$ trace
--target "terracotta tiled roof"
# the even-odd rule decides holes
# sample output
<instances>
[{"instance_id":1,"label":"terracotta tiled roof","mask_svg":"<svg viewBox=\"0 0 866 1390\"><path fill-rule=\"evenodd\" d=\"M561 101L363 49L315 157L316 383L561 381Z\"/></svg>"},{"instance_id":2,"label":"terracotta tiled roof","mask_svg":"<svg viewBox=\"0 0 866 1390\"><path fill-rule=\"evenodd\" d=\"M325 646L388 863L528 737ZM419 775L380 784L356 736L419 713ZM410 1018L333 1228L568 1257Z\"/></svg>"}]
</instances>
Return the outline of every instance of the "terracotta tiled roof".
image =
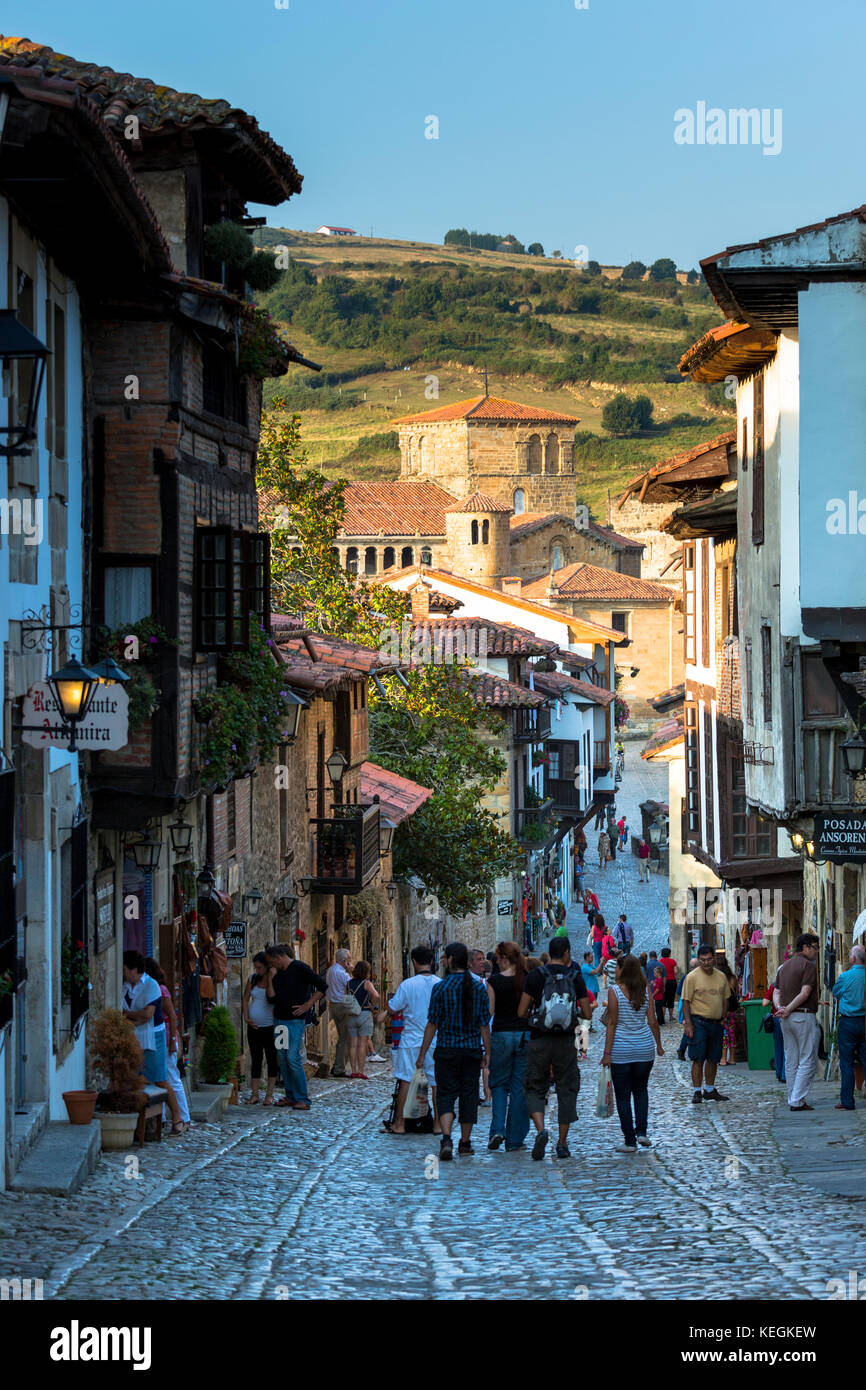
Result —
<instances>
[{"instance_id":1,"label":"terracotta tiled roof","mask_svg":"<svg viewBox=\"0 0 866 1390\"><path fill-rule=\"evenodd\" d=\"M584 562L576 562L524 583L521 590L521 596L542 600L547 597L551 581L555 581L558 595L565 598L671 602L677 597L675 591L655 582Z\"/></svg>"},{"instance_id":2,"label":"terracotta tiled roof","mask_svg":"<svg viewBox=\"0 0 866 1390\"><path fill-rule=\"evenodd\" d=\"M613 692L567 675L561 672L545 672L533 670L533 680L535 689L543 692L550 696L561 698L564 694L571 694L590 699L594 702L605 707L609 705L614 698Z\"/></svg>"},{"instance_id":3,"label":"terracotta tiled roof","mask_svg":"<svg viewBox=\"0 0 866 1390\"><path fill-rule=\"evenodd\" d=\"M479 617L449 617L412 623L412 632L415 640L420 640L424 631L429 630L432 640L445 642L449 634L453 636L460 634L484 634L487 656L549 656L558 652L557 644L537 636L528 629L505 623L495 623ZM476 649L473 642L471 653L467 642L467 654L471 656Z\"/></svg>"},{"instance_id":4,"label":"terracotta tiled roof","mask_svg":"<svg viewBox=\"0 0 866 1390\"><path fill-rule=\"evenodd\" d=\"M591 534L594 534L618 547L642 551L645 547L643 542L616 532L609 528L600 525L594 521L590 520L587 528Z\"/></svg>"},{"instance_id":5,"label":"terracotta tiled roof","mask_svg":"<svg viewBox=\"0 0 866 1390\"><path fill-rule=\"evenodd\" d=\"M667 460L659 461L641 474L630 480L618 502L620 508L632 493L645 493L647 485L651 482L665 476L698 460L704 455L718 449L736 444L736 431L726 431Z\"/></svg>"},{"instance_id":6,"label":"terracotta tiled roof","mask_svg":"<svg viewBox=\"0 0 866 1390\"><path fill-rule=\"evenodd\" d=\"M434 585L437 580L454 585L470 593L490 599L494 598L519 612L536 615L566 624L575 642L612 642L616 645L626 645L627 641L623 634L587 619L579 617L562 610L556 610L535 600L491 589L458 573L453 572L442 567L414 565L397 570L389 570L383 575L371 576L371 582L391 585L403 578L415 575Z\"/></svg>"},{"instance_id":7,"label":"terracotta tiled roof","mask_svg":"<svg viewBox=\"0 0 866 1390\"><path fill-rule=\"evenodd\" d=\"M499 708L522 707L540 707L548 697L540 691L532 691L506 679L471 667L457 668L461 677L477 704Z\"/></svg>"},{"instance_id":8,"label":"terracotta tiled roof","mask_svg":"<svg viewBox=\"0 0 866 1390\"><path fill-rule=\"evenodd\" d=\"M685 684L681 681L678 685L669 688L650 698L649 702L660 714L672 706L684 700Z\"/></svg>"},{"instance_id":9,"label":"terracotta tiled roof","mask_svg":"<svg viewBox=\"0 0 866 1390\"><path fill-rule=\"evenodd\" d=\"M417 535L432 536L445 536L445 512L455 500L454 496L432 482L408 479L385 482L350 482L344 492L346 507L340 534L355 537L374 537L382 533L386 536L400 537Z\"/></svg>"},{"instance_id":10,"label":"terracotta tiled roof","mask_svg":"<svg viewBox=\"0 0 866 1390\"><path fill-rule=\"evenodd\" d=\"M512 540L518 540L555 522L573 525L573 519L561 513L524 513L512 515L510 523L510 532Z\"/></svg>"},{"instance_id":11,"label":"terracotta tiled roof","mask_svg":"<svg viewBox=\"0 0 866 1390\"><path fill-rule=\"evenodd\" d=\"M289 155L261 128L253 117L226 101L183 92L99 64L83 62L25 38L0 35L0 65L38 70L47 76L72 80L101 111L103 122L122 139L125 117L134 114L144 135L172 127L194 131L208 129L222 130L244 147L250 194L260 201L275 204L301 191L302 179Z\"/></svg>"},{"instance_id":12,"label":"terracotta tiled roof","mask_svg":"<svg viewBox=\"0 0 866 1390\"><path fill-rule=\"evenodd\" d=\"M676 745L683 740L684 735L683 716L679 715L663 723L649 739L641 753L642 759L650 759L656 754Z\"/></svg>"},{"instance_id":13,"label":"terracotta tiled roof","mask_svg":"<svg viewBox=\"0 0 866 1390\"><path fill-rule=\"evenodd\" d=\"M360 767L360 796L363 803L372 805L374 796L378 795L382 814L396 826L413 814L433 795L433 790L366 760Z\"/></svg>"},{"instance_id":14,"label":"terracotta tiled roof","mask_svg":"<svg viewBox=\"0 0 866 1390\"><path fill-rule=\"evenodd\" d=\"M747 323L727 322L712 329L688 349L678 364L679 373L701 383L721 382L730 374L745 378L757 371L775 356L778 344L778 335L770 330L754 328Z\"/></svg>"},{"instance_id":15,"label":"terracotta tiled roof","mask_svg":"<svg viewBox=\"0 0 866 1390\"><path fill-rule=\"evenodd\" d=\"M400 417L391 422L395 424L432 423L462 419L490 420L507 422L536 421L555 422L572 425L579 423L579 418L540 407L529 406L502 398L480 395L424 412Z\"/></svg>"},{"instance_id":16,"label":"terracotta tiled roof","mask_svg":"<svg viewBox=\"0 0 866 1390\"><path fill-rule=\"evenodd\" d=\"M285 664L289 683L300 688L326 692L346 687L351 682L378 672L398 669L401 663L375 649L332 636L311 632L296 618L290 615L273 614L272 630L277 652Z\"/></svg>"},{"instance_id":17,"label":"terracotta tiled roof","mask_svg":"<svg viewBox=\"0 0 866 1390\"><path fill-rule=\"evenodd\" d=\"M453 513L511 512L512 508L509 504L500 502L486 494L476 491L464 500L450 505L446 510Z\"/></svg>"}]
</instances>

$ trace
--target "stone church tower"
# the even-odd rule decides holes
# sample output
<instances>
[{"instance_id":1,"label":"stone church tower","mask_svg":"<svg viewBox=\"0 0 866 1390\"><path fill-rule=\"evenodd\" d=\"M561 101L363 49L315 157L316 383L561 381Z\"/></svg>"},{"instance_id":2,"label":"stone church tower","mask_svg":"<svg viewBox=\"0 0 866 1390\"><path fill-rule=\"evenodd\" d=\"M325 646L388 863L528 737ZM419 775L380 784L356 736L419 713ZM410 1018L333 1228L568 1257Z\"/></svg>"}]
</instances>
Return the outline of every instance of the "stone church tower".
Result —
<instances>
[{"instance_id":1,"label":"stone church tower","mask_svg":"<svg viewBox=\"0 0 866 1390\"><path fill-rule=\"evenodd\" d=\"M478 492L518 514L524 513L558 513L572 518L575 511L574 430L579 418L491 396L480 396L396 420L401 452L401 477L429 480L460 498Z\"/></svg>"},{"instance_id":2,"label":"stone church tower","mask_svg":"<svg viewBox=\"0 0 866 1390\"><path fill-rule=\"evenodd\" d=\"M445 512L447 561L455 572L486 586L498 588L503 577L509 574L511 506L476 491L470 497L448 508Z\"/></svg>"}]
</instances>

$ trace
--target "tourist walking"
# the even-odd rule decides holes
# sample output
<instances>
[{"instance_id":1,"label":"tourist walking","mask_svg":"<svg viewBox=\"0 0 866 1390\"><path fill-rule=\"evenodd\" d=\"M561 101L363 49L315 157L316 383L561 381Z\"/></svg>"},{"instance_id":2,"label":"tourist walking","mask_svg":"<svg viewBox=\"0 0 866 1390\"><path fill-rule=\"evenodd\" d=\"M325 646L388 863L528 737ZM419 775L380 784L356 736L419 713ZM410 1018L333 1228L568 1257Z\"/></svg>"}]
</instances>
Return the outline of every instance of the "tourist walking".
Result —
<instances>
[{"instance_id":1,"label":"tourist walking","mask_svg":"<svg viewBox=\"0 0 866 1390\"><path fill-rule=\"evenodd\" d=\"M807 1102L808 1093L817 1068L819 1033L817 1018L819 995L817 965L819 938L811 933L803 933L796 939L795 954L780 967L774 990L773 1002L782 1023L785 1052L785 1065L788 1102L791 1111L800 1112L814 1109Z\"/></svg>"},{"instance_id":2,"label":"tourist walking","mask_svg":"<svg viewBox=\"0 0 866 1390\"><path fill-rule=\"evenodd\" d=\"M393 1134L405 1134L404 1108L410 1085L418 1065L418 1057L428 1017L431 992L439 981L432 971L434 956L433 949L424 945L417 945L410 954L414 975L403 981L395 993L387 1002L386 1009L392 1015L402 1015L402 1027L399 1044L393 1057L393 1073L398 1085L394 1116L388 1131ZM425 1072L430 1090L434 1121L434 1133L441 1134L438 1120L435 1069L429 1058L426 1062Z\"/></svg>"},{"instance_id":3,"label":"tourist walking","mask_svg":"<svg viewBox=\"0 0 866 1390\"><path fill-rule=\"evenodd\" d=\"M571 1157L567 1142L569 1127L577 1118L576 1102L580 1087L580 1075L574 1037L580 1017L591 1018L591 1008L582 972L572 965L569 944L564 938L554 938L550 945L550 964L527 974L518 1010L520 1018L528 1018L530 1029L527 1065L524 1085L530 1114L537 1131L531 1155L534 1160L542 1160L550 1136L544 1125L546 1103L552 1069L558 1105L558 1141L556 1145L557 1158L563 1159Z\"/></svg>"},{"instance_id":4,"label":"tourist walking","mask_svg":"<svg viewBox=\"0 0 866 1390\"><path fill-rule=\"evenodd\" d=\"M124 983L123 1012L133 1025L143 1054L143 1075L147 1083L158 1086L164 1090L172 1121L170 1134L182 1135L188 1127L182 1119L177 1099L167 1077L167 1043L160 985L146 972L144 956L134 950L123 951L122 972Z\"/></svg>"},{"instance_id":5,"label":"tourist walking","mask_svg":"<svg viewBox=\"0 0 866 1390\"><path fill-rule=\"evenodd\" d=\"M715 1083L717 1067L722 1055L723 1037L722 1020L725 1014L731 986L724 974L715 967L715 954L712 946L702 943L698 950L698 966L686 978L682 992L685 1031L689 1038L688 1053L691 1063L693 1091L692 1102L699 1103L703 1100L725 1101L729 1098L718 1092Z\"/></svg>"},{"instance_id":6,"label":"tourist walking","mask_svg":"<svg viewBox=\"0 0 866 1390\"><path fill-rule=\"evenodd\" d=\"M367 1056L368 1041L373 1037L373 1006L379 1004L379 996L370 979L371 967L367 961L357 961L353 968L351 978L347 988L347 997L353 997L360 1008L358 1013L351 1012L348 1021L350 1078L369 1080L364 1070Z\"/></svg>"},{"instance_id":7,"label":"tourist walking","mask_svg":"<svg viewBox=\"0 0 866 1390\"><path fill-rule=\"evenodd\" d=\"M453 1158L452 1130L458 1099L461 1136L458 1146L458 1155L472 1155L471 1133L478 1114L480 1072L483 1060L490 1064L490 1008L486 987L469 969L468 951L464 943L447 944L444 952L447 974L431 991L428 1015L417 1064L421 1068L434 1036L437 1044L433 1056L437 1086L437 1102L442 1133L439 1160L449 1161Z\"/></svg>"},{"instance_id":8,"label":"tourist walking","mask_svg":"<svg viewBox=\"0 0 866 1390\"><path fill-rule=\"evenodd\" d=\"M776 1013L773 1004L775 981L772 981L768 986L762 1001L770 1006L770 1013L764 1017L771 1018L774 1053L774 1068L777 1079L780 1083L784 1084L786 1080L784 1053L784 1039L782 1031L781 1020Z\"/></svg>"},{"instance_id":9,"label":"tourist walking","mask_svg":"<svg viewBox=\"0 0 866 1390\"><path fill-rule=\"evenodd\" d=\"M337 1040L331 1077L346 1077L350 1042L348 1024L351 1006L346 1001L347 988L351 978L351 962L349 949L339 947L335 954L335 961L326 972L328 1012L337 1029Z\"/></svg>"},{"instance_id":10,"label":"tourist walking","mask_svg":"<svg viewBox=\"0 0 866 1390\"><path fill-rule=\"evenodd\" d=\"M679 968L676 961L673 957L670 947L666 947L661 950L660 963L665 973L664 1006L668 1013L668 1021L672 1023L677 999L677 981L679 974Z\"/></svg>"},{"instance_id":11,"label":"tourist walking","mask_svg":"<svg viewBox=\"0 0 866 1390\"><path fill-rule=\"evenodd\" d=\"M648 881L649 875L650 848L648 843L642 837L638 846L638 854L639 884Z\"/></svg>"},{"instance_id":12,"label":"tourist walking","mask_svg":"<svg viewBox=\"0 0 866 1390\"><path fill-rule=\"evenodd\" d=\"M597 996L600 986L592 952L587 950L584 955L581 971L587 991L591 1011L594 1012L598 1006ZM588 1048L589 1034L592 1029L592 1020L581 1015L579 1022L579 1054L582 1060L588 1060Z\"/></svg>"},{"instance_id":13,"label":"tourist walking","mask_svg":"<svg viewBox=\"0 0 866 1390\"><path fill-rule=\"evenodd\" d=\"M183 1129L173 1133L182 1133L190 1128L191 1118L186 1094L180 1070L182 1063L182 1041L173 1002L163 969L154 958L145 958L145 972L159 984L166 1035L166 1079L176 1099Z\"/></svg>"},{"instance_id":14,"label":"tourist walking","mask_svg":"<svg viewBox=\"0 0 866 1390\"><path fill-rule=\"evenodd\" d=\"M242 998L242 1014L247 1027L247 1038L251 1061L251 1104L259 1104L260 1097L259 1093L263 1059L267 1065L267 1079L266 1092L263 1104L271 1107L274 1103L274 1091L276 1080L280 1073L274 1038L273 1005L267 997L268 958L264 952L258 952L253 959L253 973L246 982Z\"/></svg>"},{"instance_id":15,"label":"tourist walking","mask_svg":"<svg viewBox=\"0 0 866 1390\"><path fill-rule=\"evenodd\" d=\"M720 1062L722 1066L735 1065L735 1059L737 1024L739 1005L739 994L737 986L737 979L725 955L717 951L716 956L716 966L725 976L728 980L731 990L728 1002L727 1012L723 1021L723 1056Z\"/></svg>"},{"instance_id":16,"label":"tourist walking","mask_svg":"<svg viewBox=\"0 0 866 1390\"><path fill-rule=\"evenodd\" d=\"M605 1044L601 1064L609 1067L624 1142L616 1151L625 1154L636 1154L638 1146L651 1148L648 1132L648 1083L655 1056L664 1056L657 1018L649 1006L646 981L636 959L629 954L618 962L616 979L608 995Z\"/></svg>"},{"instance_id":17,"label":"tourist walking","mask_svg":"<svg viewBox=\"0 0 866 1390\"><path fill-rule=\"evenodd\" d=\"M665 981L664 972L661 965L656 965L650 984L650 989L655 1017L659 1026L663 1026L665 1022L665 1010L664 1003Z\"/></svg>"},{"instance_id":18,"label":"tourist walking","mask_svg":"<svg viewBox=\"0 0 866 1390\"><path fill-rule=\"evenodd\" d=\"M833 995L838 1002L837 1039L839 1055L841 1090L837 1109L854 1110L855 1061L866 1062L866 1004L864 1000L864 981L866 977L866 953L863 946L853 946L849 954L849 968L839 975L832 988Z\"/></svg>"},{"instance_id":19,"label":"tourist walking","mask_svg":"<svg viewBox=\"0 0 866 1390\"><path fill-rule=\"evenodd\" d=\"M527 973L523 955L515 942L502 942L496 947L497 970L487 978L487 990L492 1018L491 1029L491 1057L489 1079L492 1102L492 1114L487 1148L496 1151L503 1143L507 1152L522 1148L530 1127L529 1112L523 1087L527 1061L528 1027L526 1020L519 1017L518 1009Z\"/></svg>"},{"instance_id":20,"label":"tourist walking","mask_svg":"<svg viewBox=\"0 0 866 1390\"><path fill-rule=\"evenodd\" d=\"M618 949L624 953L629 953L634 943L634 933L625 913L621 913L618 921L614 928L613 936Z\"/></svg>"},{"instance_id":21,"label":"tourist walking","mask_svg":"<svg viewBox=\"0 0 866 1390\"><path fill-rule=\"evenodd\" d=\"M275 1105L306 1112L311 1108L307 1078L302 1059L302 1052L307 1016L327 991L327 982L304 962L293 958L289 946L275 945L267 948L268 967L266 988L267 1000L273 1005L275 1047L286 1096Z\"/></svg>"},{"instance_id":22,"label":"tourist walking","mask_svg":"<svg viewBox=\"0 0 866 1390\"><path fill-rule=\"evenodd\" d=\"M605 871L608 862L611 858L611 839L606 829L602 829L598 837L597 848L600 870Z\"/></svg>"}]
</instances>

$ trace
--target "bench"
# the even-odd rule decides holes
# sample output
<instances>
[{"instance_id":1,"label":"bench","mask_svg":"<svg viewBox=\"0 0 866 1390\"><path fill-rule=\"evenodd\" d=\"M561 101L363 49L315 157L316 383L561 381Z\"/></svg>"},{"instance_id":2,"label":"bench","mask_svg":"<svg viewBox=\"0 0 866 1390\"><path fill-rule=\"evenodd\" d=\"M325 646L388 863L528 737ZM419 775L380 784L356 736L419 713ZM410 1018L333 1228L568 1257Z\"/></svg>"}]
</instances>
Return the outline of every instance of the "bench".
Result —
<instances>
[{"instance_id":1,"label":"bench","mask_svg":"<svg viewBox=\"0 0 866 1390\"><path fill-rule=\"evenodd\" d=\"M148 1138L155 1138L156 1143L161 1141L163 1107L166 1101L166 1090L156 1085L146 1084L142 1089L142 1097L139 1104L139 1112L135 1135L135 1141L141 1148ZM147 1130L148 1122L156 1120L155 1135L149 1136Z\"/></svg>"}]
</instances>

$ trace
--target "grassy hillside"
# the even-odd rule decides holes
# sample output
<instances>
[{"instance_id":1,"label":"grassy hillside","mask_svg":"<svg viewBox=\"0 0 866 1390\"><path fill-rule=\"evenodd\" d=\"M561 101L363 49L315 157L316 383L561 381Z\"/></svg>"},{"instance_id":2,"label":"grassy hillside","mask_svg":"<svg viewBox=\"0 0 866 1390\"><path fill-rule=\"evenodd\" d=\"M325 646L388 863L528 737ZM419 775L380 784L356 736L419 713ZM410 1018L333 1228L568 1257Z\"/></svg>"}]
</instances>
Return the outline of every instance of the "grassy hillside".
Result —
<instances>
[{"instance_id":1,"label":"grassy hillside","mask_svg":"<svg viewBox=\"0 0 866 1390\"><path fill-rule=\"evenodd\" d=\"M327 472L356 478L398 476L399 460L391 419L482 392L486 366L490 393L573 413L580 418L576 443L576 495L604 520L607 494L640 469L729 426L733 417L720 389L696 386L680 378L675 366L684 349L720 318L703 286L623 281L615 267L593 277L560 260L462 248L364 238L338 239L264 227L255 234L258 246L288 245L292 263L278 286L259 298L306 356L324 364L320 375L300 370L283 381L266 383L266 399L278 394L302 413L311 461ZM601 428L602 407L616 391L651 396L655 425L631 439L610 439Z\"/></svg>"}]
</instances>

